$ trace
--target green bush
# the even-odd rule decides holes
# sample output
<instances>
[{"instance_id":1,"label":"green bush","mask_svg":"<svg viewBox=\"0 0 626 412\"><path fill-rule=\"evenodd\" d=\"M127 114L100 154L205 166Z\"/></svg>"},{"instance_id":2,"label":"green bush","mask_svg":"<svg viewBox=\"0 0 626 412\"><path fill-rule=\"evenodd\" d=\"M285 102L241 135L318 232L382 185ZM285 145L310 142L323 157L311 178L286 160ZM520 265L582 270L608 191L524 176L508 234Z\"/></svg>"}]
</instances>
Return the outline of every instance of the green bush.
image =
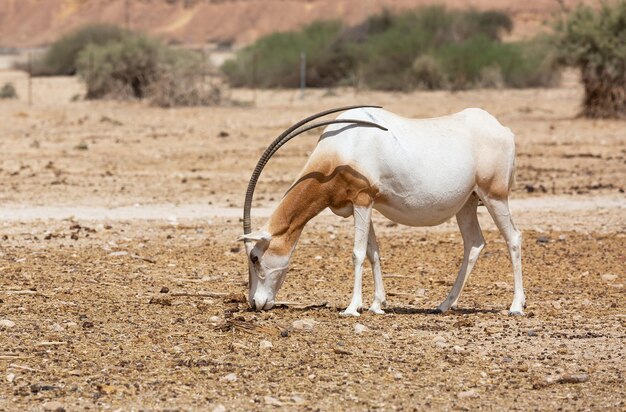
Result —
<instances>
[{"instance_id":1,"label":"green bush","mask_svg":"<svg viewBox=\"0 0 626 412\"><path fill-rule=\"evenodd\" d=\"M36 76L69 75L74 75L77 71L77 58L81 51L91 44L103 44L113 41L119 40L127 34L125 30L116 26L101 24L103 25L91 25L80 28L62 37L51 45L45 54L40 58L33 61L32 68L32 74ZM27 64L21 63L19 68L24 69L28 69Z\"/></svg>"},{"instance_id":2,"label":"green bush","mask_svg":"<svg viewBox=\"0 0 626 412\"><path fill-rule=\"evenodd\" d=\"M300 32L274 33L262 38L252 45L241 50L237 55L236 60L231 60L225 63L222 69L233 86L250 86L255 84L259 87L269 88L274 87L295 87L299 85L300 56L301 52L305 51L307 62L307 82L309 86L320 87L334 84L347 75L346 69L352 68L348 62L343 61L340 50L334 45L336 39L342 28L341 23L334 21L312 23Z\"/></svg>"},{"instance_id":3,"label":"green bush","mask_svg":"<svg viewBox=\"0 0 626 412\"><path fill-rule=\"evenodd\" d=\"M442 7L436 6L398 14L383 12L354 27L347 28L336 22L317 22L299 32L277 33L265 37L238 53L235 59L227 62L222 68L232 86L283 87L297 87L299 83L299 56L303 50L307 56L307 85L313 87L325 87L341 85L363 85L372 89L393 90L487 87L526 87L552 85L559 77L554 55L549 52L549 42L532 41L511 43L502 43L499 36L512 29L512 22L508 15L495 11L449 11Z\"/></svg>"},{"instance_id":4,"label":"green bush","mask_svg":"<svg viewBox=\"0 0 626 412\"><path fill-rule=\"evenodd\" d=\"M565 64L576 67L580 69L585 90L585 95L583 105L583 115L592 118L626 118L626 1L622 0L611 5L605 3L597 10L584 6L580 6L563 22L558 26L559 32L558 47L560 61Z\"/></svg>"},{"instance_id":5,"label":"green bush","mask_svg":"<svg viewBox=\"0 0 626 412\"><path fill-rule=\"evenodd\" d=\"M14 85L11 83L5 83L0 90L0 99L15 99L18 97Z\"/></svg>"},{"instance_id":6,"label":"green bush","mask_svg":"<svg viewBox=\"0 0 626 412\"><path fill-rule=\"evenodd\" d=\"M216 84L207 80L206 65L200 55L188 50L171 48L154 39L141 35L128 33L119 40L100 45L90 44L79 54L77 62L78 74L87 86L86 97L90 99L105 98L147 98L151 103L164 107L187 105L206 105L219 103L221 99L221 88Z\"/></svg>"}]
</instances>

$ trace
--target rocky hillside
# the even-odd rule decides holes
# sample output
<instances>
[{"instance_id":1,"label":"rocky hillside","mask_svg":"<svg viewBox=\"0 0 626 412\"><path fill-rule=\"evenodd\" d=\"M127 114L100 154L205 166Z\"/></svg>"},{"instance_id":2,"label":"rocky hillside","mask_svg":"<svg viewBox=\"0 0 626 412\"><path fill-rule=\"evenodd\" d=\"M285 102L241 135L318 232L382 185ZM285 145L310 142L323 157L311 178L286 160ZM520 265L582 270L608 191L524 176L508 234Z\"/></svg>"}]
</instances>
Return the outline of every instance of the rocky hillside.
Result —
<instances>
[{"instance_id":1,"label":"rocky hillside","mask_svg":"<svg viewBox=\"0 0 626 412\"><path fill-rule=\"evenodd\" d=\"M197 44L209 42L239 45L246 44L269 32L294 29L318 19L338 18L350 23L356 23L385 8L393 10L405 9L434 4L444 4L450 8L469 7L480 9L497 9L509 11L517 24L513 36L519 37L538 30L542 24L563 7L571 7L580 1L593 4L593 0L439 0L207 0L0 0L0 46L11 47L30 47L48 44L69 30L88 23L101 22L112 23L161 36L169 40L189 44Z\"/></svg>"}]
</instances>

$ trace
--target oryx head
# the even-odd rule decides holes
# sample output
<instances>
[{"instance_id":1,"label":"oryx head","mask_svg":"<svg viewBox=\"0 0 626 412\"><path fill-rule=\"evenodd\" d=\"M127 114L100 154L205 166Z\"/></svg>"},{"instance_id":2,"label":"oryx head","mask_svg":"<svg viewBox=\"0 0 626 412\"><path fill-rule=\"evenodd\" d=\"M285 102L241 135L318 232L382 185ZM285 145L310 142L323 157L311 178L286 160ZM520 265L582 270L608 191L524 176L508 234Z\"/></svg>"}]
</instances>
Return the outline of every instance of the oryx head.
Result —
<instances>
[{"instance_id":1,"label":"oryx head","mask_svg":"<svg viewBox=\"0 0 626 412\"><path fill-rule=\"evenodd\" d=\"M381 108L378 106L370 106L356 105L328 110L309 117L293 125L279 136L265 151L258 162L252 175L248 186L244 206L243 223L244 235L239 239L244 241L247 256L249 271L249 281L248 300L250 307L256 310L265 310L274 307L276 294L284 281L288 267L289 260L292 250L285 251L280 247L272 247L272 235L266 230L251 232L251 219L250 215L254 191L257 182L264 167L274 153L288 141L300 134L317 127L338 123L375 127L384 130L388 129L368 121L351 119L339 119L322 121L311 124L306 124L325 115L356 108L367 107Z\"/></svg>"},{"instance_id":2,"label":"oryx head","mask_svg":"<svg viewBox=\"0 0 626 412\"><path fill-rule=\"evenodd\" d=\"M288 269L290 254L280 254L276 253L270 249L271 235L265 229L242 236L245 243L248 260L249 281L248 300L250 307L256 310L264 310L271 309L274 305L276 295L283 283Z\"/></svg>"}]
</instances>

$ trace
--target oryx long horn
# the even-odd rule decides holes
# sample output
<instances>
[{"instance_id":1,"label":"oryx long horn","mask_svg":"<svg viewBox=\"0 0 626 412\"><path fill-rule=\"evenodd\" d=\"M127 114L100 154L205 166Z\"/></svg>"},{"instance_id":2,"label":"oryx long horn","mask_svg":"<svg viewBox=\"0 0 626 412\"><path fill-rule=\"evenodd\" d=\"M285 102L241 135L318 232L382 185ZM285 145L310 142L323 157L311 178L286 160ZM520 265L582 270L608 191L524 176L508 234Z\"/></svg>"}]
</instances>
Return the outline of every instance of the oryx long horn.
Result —
<instances>
[{"instance_id":1,"label":"oryx long horn","mask_svg":"<svg viewBox=\"0 0 626 412\"><path fill-rule=\"evenodd\" d=\"M298 130L297 129L309 122L324 116L330 114L355 108L379 108L381 106L361 105L331 109L303 119L286 130L269 145L259 160L250 179L246 194L244 205L243 224L244 234L251 234L251 215L250 215L253 197L256 184L264 167L275 152L283 145L295 137L305 132L314 128L338 123L347 124L353 124L371 127L376 127L386 131L387 129L375 123L361 120L351 119L339 119L323 121L308 125Z\"/></svg>"}]
</instances>

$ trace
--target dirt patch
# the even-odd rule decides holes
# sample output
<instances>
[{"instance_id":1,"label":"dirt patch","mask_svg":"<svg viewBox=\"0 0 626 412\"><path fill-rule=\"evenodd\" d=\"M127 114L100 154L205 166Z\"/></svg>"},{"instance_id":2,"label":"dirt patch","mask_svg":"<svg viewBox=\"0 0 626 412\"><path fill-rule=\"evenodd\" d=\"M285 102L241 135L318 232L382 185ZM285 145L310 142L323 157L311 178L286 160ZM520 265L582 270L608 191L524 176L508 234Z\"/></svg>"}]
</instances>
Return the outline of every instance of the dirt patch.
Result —
<instances>
[{"instance_id":1,"label":"dirt patch","mask_svg":"<svg viewBox=\"0 0 626 412\"><path fill-rule=\"evenodd\" d=\"M350 260L352 234L348 228L337 230L332 248L328 248L328 231L315 225L307 231L294 259L280 300L319 305L314 309L280 308L264 313L249 312L244 299L246 278L243 254L232 240L237 231L231 224L200 224L187 227L132 223L92 231L78 230L78 239L14 235L3 249L0 311L16 325L0 332L4 375L14 377L0 386L0 409L28 409L54 398L70 410L88 408L203 409L220 403L236 410L266 409L272 401L296 409L480 408L486 405L498 409L608 408L613 411L624 407L624 254L626 239L623 234L603 235L562 232L525 232L524 263L528 308L526 317L510 317L505 313L512 299L512 282L505 244L495 232L486 233L488 244L456 310L442 316L431 313L451 287L462 252L460 235L445 233L401 237L390 234L380 235L388 301L384 317L364 313L359 319L339 317L339 311L349 302L351 283ZM296 329L294 320L314 319L312 331ZM365 280L365 303L372 297L371 279ZM365 332L355 333L357 323L366 327Z\"/></svg>"}]
</instances>

